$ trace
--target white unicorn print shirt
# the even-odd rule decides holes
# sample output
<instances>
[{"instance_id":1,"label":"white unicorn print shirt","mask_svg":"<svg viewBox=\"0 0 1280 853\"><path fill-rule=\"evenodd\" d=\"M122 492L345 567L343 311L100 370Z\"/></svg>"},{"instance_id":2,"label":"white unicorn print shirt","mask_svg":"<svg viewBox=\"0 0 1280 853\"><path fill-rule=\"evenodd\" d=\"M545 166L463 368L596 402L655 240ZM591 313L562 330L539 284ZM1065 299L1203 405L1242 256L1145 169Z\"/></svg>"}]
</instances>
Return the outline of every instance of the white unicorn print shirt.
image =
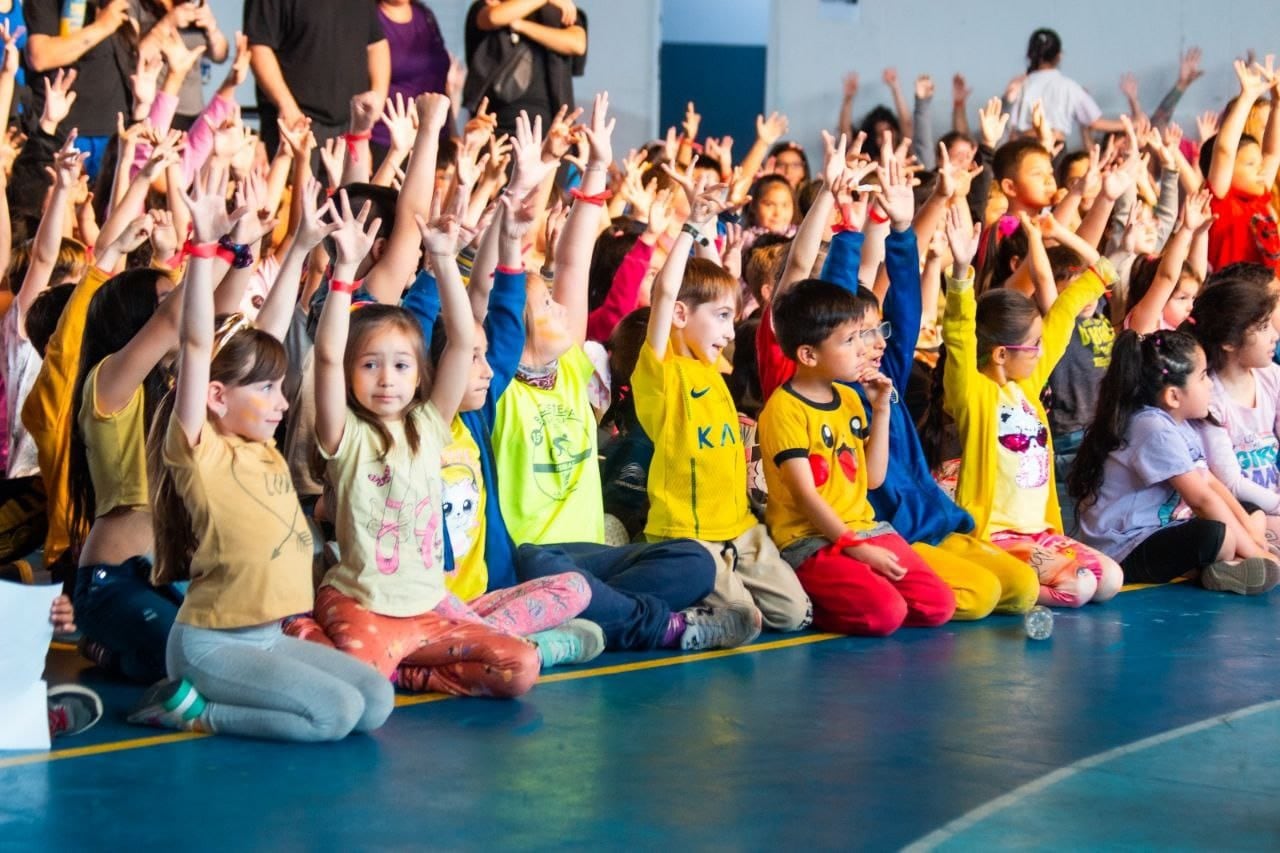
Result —
<instances>
[{"instance_id":1,"label":"white unicorn print shirt","mask_svg":"<svg viewBox=\"0 0 1280 853\"><path fill-rule=\"evenodd\" d=\"M336 491L334 513L341 560L326 575L323 583L356 600L370 611L390 617L418 616L435 608L445 595L441 471L441 451L451 440L450 427L429 402L412 409L405 419L411 419L417 435L417 452L410 452L404 421L384 424L394 443L388 451L377 428L348 410L342 439L336 452L327 459L327 474Z\"/></svg>"},{"instance_id":2,"label":"white unicorn print shirt","mask_svg":"<svg viewBox=\"0 0 1280 853\"><path fill-rule=\"evenodd\" d=\"M1046 521L1050 475L1049 433L1047 425L1040 418L1017 384L1010 381L1001 387L996 418L996 446L990 449L997 457L997 475L992 510L992 530L1006 530L1023 533L1039 533L1052 526Z\"/></svg>"}]
</instances>

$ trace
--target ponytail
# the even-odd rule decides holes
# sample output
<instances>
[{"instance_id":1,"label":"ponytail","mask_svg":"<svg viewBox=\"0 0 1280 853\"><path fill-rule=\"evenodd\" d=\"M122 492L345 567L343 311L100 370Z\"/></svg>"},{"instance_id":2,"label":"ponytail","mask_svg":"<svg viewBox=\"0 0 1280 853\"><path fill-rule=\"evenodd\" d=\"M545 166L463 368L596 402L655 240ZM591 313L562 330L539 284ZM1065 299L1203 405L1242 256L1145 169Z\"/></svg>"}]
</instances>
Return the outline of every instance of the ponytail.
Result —
<instances>
[{"instance_id":1,"label":"ponytail","mask_svg":"<svg viewBox=\"0 0 1280 853\"><path fill-rule=\"evenodd\" d=\"M1027 50L1028 74L1040 70L1042 66L1048 65L1052 66L1059 59L1062 49L1061 37L1054 30L1047 28L1041 28L1033 32L1029 41Z\"/></svg>"},{"instance_id":2,"label":"ponytail","mask_svg":"<svg viewBox=\"0 0 1280 853\"><path fill-rule=\"evenodd\" d=\"M1200 347L1191 335L1177 331L1162 331L1143 336L1132 330L1125 330L1114 341L1111 362L1101 386L1094 420L1087 430L1067 480L1068 492L1076 500L1078 511L1093 503L1102 484L1105 462L1113 451L1123 446L1130 419L1140 408L1158 405L1160 396L1166 387L1184 387L1195 366L1195 353Z\"/></svg>"}]
</instances>

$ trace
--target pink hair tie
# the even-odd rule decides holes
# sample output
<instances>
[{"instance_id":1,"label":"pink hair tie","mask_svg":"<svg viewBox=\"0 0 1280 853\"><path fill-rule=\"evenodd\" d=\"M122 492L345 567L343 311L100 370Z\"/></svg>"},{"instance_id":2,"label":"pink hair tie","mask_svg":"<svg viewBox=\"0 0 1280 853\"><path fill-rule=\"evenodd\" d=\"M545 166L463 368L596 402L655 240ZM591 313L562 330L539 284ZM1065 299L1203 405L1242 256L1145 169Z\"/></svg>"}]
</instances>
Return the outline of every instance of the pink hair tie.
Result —
<instances>
[{"instance_id":1,"label":"pink hair tie","mask_svg":"<svg viewBox=\"0 0 1280 853\"><path fill-rule=\"evenodd\" d=\"M1002 238L1006 238L1013 234L1018 228L1020 223L1017 217L1007 214L1001 216L997 224L997 228L998 232Z\"/></svg>"}]
</instances>

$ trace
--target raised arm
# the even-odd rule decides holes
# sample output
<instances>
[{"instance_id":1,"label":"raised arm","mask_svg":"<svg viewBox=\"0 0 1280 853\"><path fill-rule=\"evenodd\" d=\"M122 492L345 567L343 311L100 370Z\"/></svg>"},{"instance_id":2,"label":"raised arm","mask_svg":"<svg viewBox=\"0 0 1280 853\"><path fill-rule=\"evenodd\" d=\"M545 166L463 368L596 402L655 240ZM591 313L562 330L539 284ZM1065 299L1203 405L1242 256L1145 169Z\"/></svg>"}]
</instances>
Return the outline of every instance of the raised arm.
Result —
<instances>
[{"instance_id":1,"label":"raised arm","mask_svg":"<svg viewBox=\"0 0 1280 853\"><path fill-rule=\"evenodd\" d=\"M62 240L70 193L77 184L86 155L72 148L76 135L74 129L68 136L67 141L55 156L55 176L52 193L36 231L30 261L19 292L15 298L12 310L17 310L19 336L25 339L25 315L39 295L49 287L51 274L56 263Z\"/></svg>"},{"instance_id":2,"label":"raised arm","mask_svg":"<svg viewBox=\"0 0 1280 853\"><path fill-rule=\"evenodd\" d=\"M616 119L608 117L608 92L596 94L590 125L583 130L590 148L588 163L583 176L579 197L572 206L557 248L556 271L553 292L554 298L567 309L567 325L571 339L580 344L585 341L589 310L588 301L588 280L591 255L601 216L601 203L590 199L605 191L608 170L612 162L611 141Z\"/></svg>"},{"instance_id":3,"label":"raised arm","mask_svg":"<svg viewBox=\"0 0 1280 853\"><path fill-rule=\"evenodd\" d=\"M1240 93L1229 108L1213 141L1214 149L1207 182L1215 197L1224 198L1230 191L1240 139L1253 104L1272 86L1271 78L1266 69L1256 63L1250 67L1240 60L1235 60L1234 67L1240 86Z\"/></svg>"},{"instance_id":4,"label":"raised arm","mask_svg":"<svg viewBox=\"0 0 1280 853\"><path fill-rule=\"evenodd\" d=\"M183 200L189 210L194 231L192 252L183 286L178 375L176 383L174 413L189 443L194 446L206 421L214 331L213 282L213 256L218 242L247 211L239 210L229 215L226 208L226 176L205 176L198 181L191 194L183 193Z\"/></svg>"},{"instance_id":5,"label":"raised arm","mask_svg":"<svg viewBox=\"0 0 1280 853\"><path fill-rule=\"evenodd\" d=\"M419 257L421 236L414 217L429 215L435 180L435 171L440 131L448 117L449 103L445 96L433 93L419 95L416 103L419 114L419 129L405 180L400 191L396 208L396 221L381 257L365 279L365 287L378 302L398 305L403 291L414 277Z\"/></svg>"},{"instance_id":6,"label":"raised arm","mask_svg":"<svg viewBox=\"0 0 1280 853\"><path fill-rule=\"evenodd\" d=\"M337 216L339 227L329 235L336 248L337 256L331 277L329 294L324 303L316 331L314 352L315 374L315 429L318 445L328 456L336 453L343 437L347 411L346 386L343 364L350 324L351 293L357 288L356 272L372 246L381 223L379 219L366 223L371 205L367 201L357 216L353 214L345 191L340 191ZM331 205L330 214L335 215Z\"/></svg>"},{"instance_id":7,"label":"raised arm","mask_svg":"<svg viewBox=\"0 0 1280 853\"><path fill-rule=\"evenodd\" d=\"M882 78L885 84L890 91L898 118L903 138L911 138L913 134L913 121L900 85L896 68L888 67L882 73Z\"/></svg>"},{"instance_id":8,"label":"raised arm","mask_svg":"<svg viewBox=\"0 0 1280 853\"><path fill-rule=\"evenodd\" d=\"M981 227L969 221L968 212L961 206L953 206L948 210L944 228L953 258L953 266L946 280L947 291L943 329L943 338L948 355L944 371L944 408L954 416L963 409L969 397L970 388L978 369L974 326L976 315L976 302L973 292L973 274L972 261L977 252Z\"/></svg>"},{"instance_id":9,"label":"raised arm","mask_svg":"<svg viewBox=\"0 0 1280 853\"><path fill-rule=\"evenodd\" d=\"M428 222L419 216L416 221L422 237L423 245L435 274L447 339L431 389L430 400L446 423L451 422L456 414L466 392L470 376L468 367L473 357L475 334L475 319L458 267L456 257L460 223L467 207L467 192L456 193L449 212Z\"/></svg>"},{"instance_id":10,"label":"raised arm","mask_svg":"<svg viewBox=\"0 0 1280 853\"><path fill-rule=\"evenodd\" d=\"M821 177L822 185L809 210L802 221L788 251L786 261L771 299L776 300L796 282L808 277L815 263L835 205L835 193L845 174L848 139L846 134L840 133L838 144L831 134L824 130L822 136L824 147L824 164Z\"/></svg>"}]
</instances>

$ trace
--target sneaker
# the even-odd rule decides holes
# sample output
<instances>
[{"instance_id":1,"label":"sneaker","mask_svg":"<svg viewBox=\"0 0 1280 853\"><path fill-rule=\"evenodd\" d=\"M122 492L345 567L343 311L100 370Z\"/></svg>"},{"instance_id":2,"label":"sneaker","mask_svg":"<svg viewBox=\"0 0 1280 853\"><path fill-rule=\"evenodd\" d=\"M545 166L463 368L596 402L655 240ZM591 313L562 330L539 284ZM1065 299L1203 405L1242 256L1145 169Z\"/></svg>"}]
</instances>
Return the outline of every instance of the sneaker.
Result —
<instances>
[{"instance_id":1,"label":"sneaker","mask_svg":"<svg viewBox=\"0 0 1280 853\"><path fill-rule=\"evenodd\" d=\"M762 623L760 611L755 608L736 604L721 608L699 606L681 611L687 626L680 639L680 647L684 650L694 651L698 650L736 647L750 642L760 635Z\"/></svg>"},{"instance_id":2,"label":"sneaker","mask_svg":"<svg viewBox=\"0 0 1280 853\"><path fill-rule=\"evenodd\" d=\"M1280 565L1276 561L1255 557L1236 562L1220 561L1211 564L1202 570L1200 581L1205 590L1224 591L1242 595L1253 595L1265 593L1277 586L1280 581Z\"/></svg>"},{"instance_id":3,"label":"sneaker","mask_svg":"<svg viewBox=\"0 0 1280 853\"><path fill-rule=\"evenodd\" d=\"M536 633L529 637L537 646L543 670L562 665L582 664L593 660L603 652L605 645L603 631L596 623L583 619L571 619L556 628Z\"/></svg>"},{"instance_id":4,"label":"sneaker","mask_svg":"<svg viewBox=\"0 0 1280 853\"><path fill-rule=\"evenodd\" d=\"M102 700L97 693L88 688L73 684L54 685L48 689L48 716L50 736L57 737L79 734L90 728L102 718L104 712Z\"/></svg>"},{"instance_id":5,"label":"sneaker","mask_svg":"<svg viewBox=\"0 0 1280 853\"><path fill-rule=\"evenodd\" d=\"M201 730L200 717L206 707L205 700L186 679L175 681L167 680L158 682L146 690L139 702L126 718L132 724L191 731Z\"/></svg>"}]
</instances>

